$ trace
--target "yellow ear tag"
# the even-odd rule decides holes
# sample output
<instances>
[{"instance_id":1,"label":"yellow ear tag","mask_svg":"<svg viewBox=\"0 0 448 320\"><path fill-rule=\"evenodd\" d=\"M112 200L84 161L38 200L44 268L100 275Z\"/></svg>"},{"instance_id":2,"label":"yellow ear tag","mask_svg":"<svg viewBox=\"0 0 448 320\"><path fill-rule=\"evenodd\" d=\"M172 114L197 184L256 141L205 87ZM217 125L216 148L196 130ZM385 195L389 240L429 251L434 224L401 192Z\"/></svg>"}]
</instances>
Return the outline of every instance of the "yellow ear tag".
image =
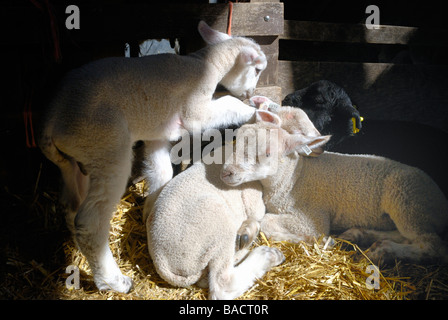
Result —
<instances>
[{"instance_id":1,"label":"yellow ear tag","mask_svg":"<svg viewBox=\"0 0 448 320\"><path fill-rule=\"evenodd\" d=\"M353 117L350 119L352 120L353 128L353 133L355 133L355 134L359 132L361 130L357 128L356 125L356 119L357 118ZM361 122L365 119L362 117L360 117L360 120Z\"/></svg>"}]
</instances>

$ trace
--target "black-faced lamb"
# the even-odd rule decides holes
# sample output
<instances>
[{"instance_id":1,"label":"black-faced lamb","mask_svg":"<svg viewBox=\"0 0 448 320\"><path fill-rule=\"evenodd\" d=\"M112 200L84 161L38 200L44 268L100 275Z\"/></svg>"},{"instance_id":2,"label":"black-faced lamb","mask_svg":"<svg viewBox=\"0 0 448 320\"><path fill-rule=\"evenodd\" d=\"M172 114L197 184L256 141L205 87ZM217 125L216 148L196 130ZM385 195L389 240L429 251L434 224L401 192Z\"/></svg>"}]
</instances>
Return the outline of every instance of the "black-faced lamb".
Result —
<instances>
[{"instance_id":1,"label":"black-faced lamb","mask_svg":"<svg viewBox=\"0 0 448 320\"><path fill-rule=\"evenodd\" d=\"M60 168L64 182L63 201L67 208L67 222L82 252L86 257L92 270L95 283L100 290L112 289L121 292L128 292L132 285L131 279L121 273L108 246L110 219L115 207L124 191L131 171L132 157L132 147L136 141L145 141L145 174L149 184L148 201L153 201L161 187L173 177L170 159L170 141L177 141L184 129L191 131L196 125L204 129L244 123L253 116L255 110L230 95L212 101L213 94L219 82L235 96L247 97L253 93L261 72L266 66L266 57L254 41L241 37L232 37L212 29L200 21L198 29L202 37L210 45L188 56L163 54L138 58L108 58L96 61L70 72L66 77L50 106L39 144L45 156Z\"/></svg>"},{"instance_id":2,"label":"black-faced lamb","mask_svg":"<svg viewBox=\"0 0 448 320\"><path fill-rule=\"evenodd\" d=\"M320 80L304 88L287 95L281 103L285 106L291 106L301 108L307 115L322 135L332 135L331 140L326 144L326 149L330 150L344 140L358 132L362 127L361 117L359 112L354 106L349 96L341 87L330 81L326 80Z\"/></svg>"},{"instance_id":3,"label":"black-faced lamb","mask_svg":"<svg viewBox=\"0 0 448 320\"><path fill-rule=\"evenodd\" d=\"M296 241L317 238L323 234L328 235L332 232L344 232L340 237L367 245L371 245L368 255L374 262L383 261L388 263L398 259L416 262L448 261L447 247L442 237L448 226L448 201L433 180L420 170L385 158L371 155L351 155L326 152L315 158L308 158L292 152L292 146L297 146L297 151L306 151L305 143L310 149L321 146L330 140L328 136L306 136L294 135L279 127L277 148L263 147L263 141L257 141L262 146L257 150L259 162L251 166L240 165L238 161L231 164L224 164L220 179L229 185L236 186L258 179L263 186L263 199L268 213L264 217L261 224L261 231L275 239ZM236 140L240 135L258 137L261 131L272 130L272 124L260 122L252 125L245 125L238 130ZM273 173L260 179L259 172L269 172ZM270 170L274 163L276 168L275 173Z\"/></svg>"}]
</instances>

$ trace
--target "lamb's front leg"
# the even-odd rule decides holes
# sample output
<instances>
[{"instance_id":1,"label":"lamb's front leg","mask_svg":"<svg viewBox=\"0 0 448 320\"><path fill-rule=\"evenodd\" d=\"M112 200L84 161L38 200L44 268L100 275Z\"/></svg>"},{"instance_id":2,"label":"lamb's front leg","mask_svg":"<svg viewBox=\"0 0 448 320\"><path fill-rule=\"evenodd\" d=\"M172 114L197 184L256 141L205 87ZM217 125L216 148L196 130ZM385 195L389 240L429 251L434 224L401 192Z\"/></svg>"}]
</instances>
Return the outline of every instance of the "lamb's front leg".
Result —
<instances>
[{"instance_id":1,"label":"lamb's front leg","mask_svg":"<svg viewBox=\"0 0 448 320\"><path fill-rule=\"evenodd\" d=\"M328 234L328 231L324 230L315 224L311 220L299 215L293 214L279 214L267 213L261 221L261 231L264 232L267 237L277 241L287 241L295 243L302 241L310 243L319 238L323 234Z\"/></svg>"},{"instance_id":2,"label":"lamb's front leg","mask_svg":"<svg viewBox=\"0 0 448 320\"><path fill-rule=\"evenodd\" d=\"M221 128L233 125L240 125L249 121L253 116L255 112L255 108L248 106L238 99L231 96L225 96L223 97L212 101L207 109L206 114L201 115L202 117L201 125L203 130L214 128Z\"/></svg>"}]
</instances>

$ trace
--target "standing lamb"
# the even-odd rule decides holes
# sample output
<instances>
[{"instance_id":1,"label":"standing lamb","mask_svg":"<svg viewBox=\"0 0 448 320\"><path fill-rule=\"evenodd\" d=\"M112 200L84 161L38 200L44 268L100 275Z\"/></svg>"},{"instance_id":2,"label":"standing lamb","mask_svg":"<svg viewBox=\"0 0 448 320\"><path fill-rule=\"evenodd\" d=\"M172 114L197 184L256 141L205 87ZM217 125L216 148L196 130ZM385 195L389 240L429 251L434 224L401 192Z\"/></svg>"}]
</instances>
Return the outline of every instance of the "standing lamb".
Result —
<instances>
[{"instance_id":1,"label":"standing lamb","mask_svg":"<svg viewBox=\"0 0 448 320\"><path fill-rule=\"evenodd\" d=\"M234 188L226 185L220 179L222 164L216 163L206 165L202 162L196 162L192 167L174 177L163 189L152 207L145 204L145 213L148 217L146 221L148 246L151 257L159 275L169 283L175 286L188 286L207 279L210 299L233 299L241 295L254 283L255 279L263 276L270 268L283 262L284 256L279 250L261 245L248 254L247 243L242 239L235 244L238 233L254 237L258 233L259 223L265 213L265 207L262 198L261 185L257 180ZM274 121L279 117L269 112L257 110L256 121ZM233 149L233 144L215 149L214 153L225 157L227 148Z\"/></svg>"},{"instance_id":2,"label":"standing lamb","mask_svg":"<svg viewBox=\"0 0 448 320\"><path fill-rule=\"evenodd\" d=\"M295 145L298 151L304 150L302 146L305 142L311 150L317 145L321 146L329 140L329 136L317 137L295 135L279 128L277 149L262 147L258 149L260 162L252 166L242 166L238 160L232 164L224 164L220 178L228 185L237 186L243 183L260 179L263 186L263 199L268 212L262 220L261 228L267 235L279 240L290 240L297 241L317 238L322 234L329 235L330 231L337 232L346 231L340 237L367 245L379 240L370 247L368 254L373 261L393 262L395 258L417 262L436 260L448 261L447 248L441 237L448 227L448 201L434 182L421 170L381 157L369 155L349 155L327 152L316 158L308 158L292 153ZM244 125L237 133L237 140L240 135L257 137L259 131L272 130L272 125L261 122L251 125ZM268 172L273 160L278 166L276 172L264 178L259 179L259 172Z\"/></svg>"},{"instance_id":3,"label":"standing lamb","mask_svg":"<svg viewBox=\"0 0 448 320\"><path fill-rule=\"evenodd\" d=\"M255 110L229 95L213 101L212 96L218 83L226 87L233 95L246 97L253 93L261 72L266 66L266 58L258 45L250 39L229 36L211 29L203 22L199 22L198 30L208 46L188 56L165 54L135 58L107 58L93 62L69 73L66 77L51 105L40 142L40 146L44 155L60 168L64 183L62 202L67 206L67 222L82 252L86 257L92 270L96 286L101 290L112 289L121 292L128 292L132 285L132 280L120 272L108 245L108 238L111 216L124 190L131 171L133 144L137 141L145 141L146 174L150 187L148 201L152 201L164 184L172 178L169 142L177 140L184 128L189 131L198 124L204 129L243 123L253 116Z\"/></svg>"}]
</instances>

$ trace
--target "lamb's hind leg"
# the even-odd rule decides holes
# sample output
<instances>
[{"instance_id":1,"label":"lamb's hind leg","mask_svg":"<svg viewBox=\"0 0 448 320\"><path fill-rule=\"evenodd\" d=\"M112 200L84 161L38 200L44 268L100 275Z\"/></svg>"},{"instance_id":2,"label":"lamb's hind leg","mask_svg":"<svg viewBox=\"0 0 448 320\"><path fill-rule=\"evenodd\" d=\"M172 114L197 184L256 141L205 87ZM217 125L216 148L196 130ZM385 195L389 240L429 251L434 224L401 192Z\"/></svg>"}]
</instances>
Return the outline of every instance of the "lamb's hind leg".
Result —
<instances>
[{"instance_id":1,"label":"lamb's hind leg","mask_svg":"<svg viewBox=\"0 0 448 320\"><path fill-rule=\"evenodd\" d=\"M368 255L375 260L381 259L386 262L392 262L396 259L417 263L424 263L444 262L448 261L448 248L440 236L448 224L448 203L445 197L433 180L421 171L416 169L409 169L401 174L391 175L390 180L385 183L385 188L382 200L383 211L388 213L400 234L405 238L407 243L398 243L394 241L386 240L375 243L370 249Z\"/></svg>"},{"instance_id":2,"label":"lamb's hind leg","mask_svg":"<svg viewBox=\"0 0 448 320\"><path fill-rule=\"evenodd\" d=\"M61 173L63 181L63 188L60 200L63 210L66 214L66 220L69 230L74 234L74 220L79 207L86 197L89 186L89 178L86 172L83 171L80 164L74 158L60 152L58 148L54 145L53 139L47 136L42 139L41 144L42 151L50 161L57 165Z\"/></svg>"},{"instance_id":3,"label":"lamb's hind leg","mask_svg":"<svg viewBox=\"0 0 448 320\"><path fill-rule=\"evenodd\" d=\"M256 247L238 266L233 266L233 259L219 259L210 265L209 283L210 289L210 299L234 299L240 296L252 286L257 278L261 278L269 269L284 262L285 258L281 251L277 249L264 246Z\"/></svg>"},{"instance_id":4,"label":"lamb's hind leg","mask_svg":"<svg viewBox=\"0 0 448 320\"><path fill-rule=\"evenodd\" d=\"M376 241L369 249L367 255L373 262L377 263L382 262L386 264L393 264L396 259L399 260L412 263L444 263L448 262L448 251L445 245L437 234L427 234L425 235L421 235L418 240L410 241L399 243L389 239Z\"/></svg>"},{"instance_id":5,"label":"lamb's hind leg","mask_svg":"<svg viewBox=\"0 0 448 320\"><path fill-rule=\"evenodd\" d=\"M295 243L302 241L310 243L315 239L319 238L321 234L328 234L328 226L319 226L316 224L311 223L305 219L305 216L298 214L275 214L267 213L261 221L261 231L264 232L267 237L277 241L287 241Z\"/></svg>"},{"instance_id":6,"label":"lamb's hind leg","mask_svg":"<svg viewBox=\"0 0 448 320\"><path fill-rule=\"evenodd\" d=\"M85 199L89 188L89 184L90 180L88 176L81 171L80 164L73 159L65 159L62 163L58 163L63 179L64 185L60 201L66 214L66 223L69 230L74 234L75 232L74 222L77 211Z\"/></svg>"},{"instance_id":7,"label":"lamb's hind leg","mask_svg":"<svg viewBox=\"0 0 448 320\"><path fill-rule=\"evenodd\" d=\"M339 238L346 240L358 245L363 248L368 248L367 255L374 263L378 263L393 264L396 259L403 261L416 263L442 261L448 254L440 237L436 234L422 234L412 240L405 238L398 230L390 231L382 231L357 228L351 228L340 235Z\"/></svg>"},{"instance_id":8,"label":"lamb's hind leg","mask_svg":"<svg viewBox=\"0 0 448 320\"><path fill-rule=\"evenodd\" d=\"M361 228L351 228L339 235L338 238L349 241L363 248L368 248L373 244L378 241L389 240L397 243L401 243L406 242L406 238L403 237L398 230L390 231L383 231L373 230Z\"/></svg>"},{"instance_id":9,"label":"lamb's hind leg","mask_svg":"<svg viewBox=\"0 0 448 320\"><path fill-rule=\"evenodd\" d=\"M121 160L114 161L114 163L106 162L109 165L101 170L92 168L90 176L90 187L85 200L80 207L75 219L75 229L76 227L75 239L81 251L86 257L92 270L95 283L99 290L113 290L126 293L132 288L132 280L128 277L122 274L110 250L108 240L110 228L110 220L123 193L131 170L131 146L127 149L122 149L121 156ZM125 154L128 149L129 154Z\"/></svg>"}]
</instances>

